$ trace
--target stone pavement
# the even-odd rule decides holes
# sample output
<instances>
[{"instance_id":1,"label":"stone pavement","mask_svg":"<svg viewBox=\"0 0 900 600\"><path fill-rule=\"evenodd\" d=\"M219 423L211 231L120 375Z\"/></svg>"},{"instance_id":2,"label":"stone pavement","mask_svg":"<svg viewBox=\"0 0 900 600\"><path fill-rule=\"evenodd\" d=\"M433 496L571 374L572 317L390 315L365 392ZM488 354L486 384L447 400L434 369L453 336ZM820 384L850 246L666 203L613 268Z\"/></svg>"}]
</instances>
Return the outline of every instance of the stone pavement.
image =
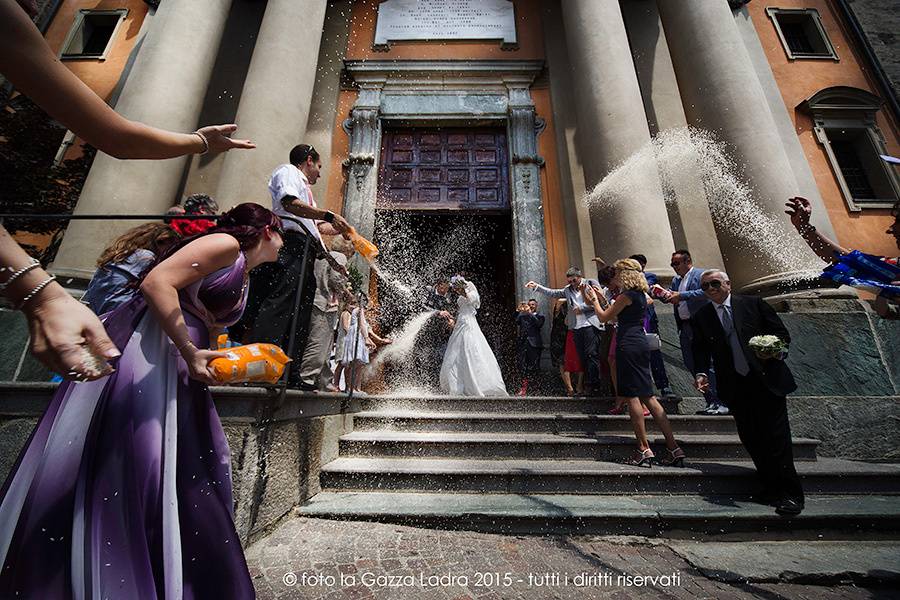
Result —
<instances>
[{"instance_id":1,"label":"stone pavement","mask_svg":"<svg viewBox=\"0 0 900 600\"><path fill-rule=\"evenodd\" d=\"M823 542L815 541L730 543L656 540L631 537L514 536L460 531L434 530L370 522L334 521L300 517L286 520L272 533L247 549L247 558L260 600L300 598L321 599L513 600L518 599L643 598L724 599L764 598L770 600L900 598L900 563L897 542ZM818 564L816 546L827 545ZM742 565L747 567L748 575L741 576Z\"/></svg>"}]
</instances>

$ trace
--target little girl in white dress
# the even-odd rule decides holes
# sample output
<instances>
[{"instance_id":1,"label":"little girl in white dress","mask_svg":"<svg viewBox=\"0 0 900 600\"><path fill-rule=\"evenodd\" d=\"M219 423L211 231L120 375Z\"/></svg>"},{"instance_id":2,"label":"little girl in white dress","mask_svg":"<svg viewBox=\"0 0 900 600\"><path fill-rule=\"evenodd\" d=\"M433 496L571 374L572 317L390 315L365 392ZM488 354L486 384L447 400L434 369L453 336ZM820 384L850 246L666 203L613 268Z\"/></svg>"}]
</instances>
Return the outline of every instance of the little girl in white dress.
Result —
<instances>
[{"instance_id":1,"label":"little girl in white dress","mask_svg":"<svg viewBox=\"0 0 900 600\"><path fill-rule=\"evenodd\" d=\"M342 351L339 355L339 367L335 372L335 385L338 387L342 371L346 373L345 378L349 390L351 385L355 392L359 390L365 365L369 364L369 352L375 349L377 345L389 344L391 340L386 338L382 338L371 330L367 321L364 308L353 298L342 313L340 321L340 330L343 334ZM353 376L350 382L350 372Z\"/></svg>"}]
</instances>

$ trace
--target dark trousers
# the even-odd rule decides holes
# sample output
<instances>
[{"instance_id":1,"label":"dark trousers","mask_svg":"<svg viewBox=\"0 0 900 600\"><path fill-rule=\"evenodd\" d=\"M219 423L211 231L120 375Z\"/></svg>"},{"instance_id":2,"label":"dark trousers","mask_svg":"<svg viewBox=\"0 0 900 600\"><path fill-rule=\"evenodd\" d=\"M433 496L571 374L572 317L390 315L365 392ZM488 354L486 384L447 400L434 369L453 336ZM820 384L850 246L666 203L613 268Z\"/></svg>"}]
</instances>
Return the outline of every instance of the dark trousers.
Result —
<instances>
[{"instance_id":1,"label":"dark trousers","mask_svg":"<svg viewBox=\"0 0 900 600\"><path fill-rule=\"evenodd\" d=\"M290 331L296 294L305 260L306 265L304 281L295 328L296 332L289 370L289 382L298 383L303 354L309 332L310 319L316 287L314 268L317 250L313 239L305 256L306 235L288 232L284 238L284 244L277 261L254 273L250 286L252 299L247 304L259 307L255 315L248 315L254 322L244 325L249 332L244 338L250 342L265 342L279 345L287 354L290 340Z\"/></svg>"},{"instance_id":2,"label":"dark trousers","mask_svg":"<svg viewBox=\"0 0 900 600\"><path fill-rule=\"evenodd\" d=\"M573 330L573 340L580 360L585 372L585 388L591 393L596 393L601 384L599 365L602 356L601 331L592 326L589 326Z\"/></svg>"},{"instance_id":3,"label":"dark trousers","mask_svg":"<svg viewBox=\"0 0 900 600\"><path fill-rule=\"evenodd\" d=\"M754 462L765 493L777 499L789 498L803 504L804 498L802 486L794 465L790 428L785 397L772 394L756 377L751 375L746 377L738 376L732 387L733 392L729 406L735 421L740 439Z\"/></svg>"},{"instance_id":4,"label":"dark trousers","mask_svg":"<svg viewBox=\"0 0 900 600\"><path fill-rule=\"evenodd\" d=\"M536 375L540 367L540 359L543 348L541 347L532 345L527 339L517 339L517 361L519 369L524 377L532 377Z\"/></svg>"},{"instance_id":5,"label":"dark trousers","mask_svg":"<svg viewBox=\"0 0 900 600\"><path fill-rule=\"evenodd\" d=\"M662 390L669 388L670 384L665 367L662 351L660 350L650 351L650 365L653 380L658 390ZM654 310L650 316L647 332L659 334L659 330L658 319Z\"/></svg>"},{"instance_id":6,"label":"dark trousers","mask_svg":"<svg viewBox=\"0 0 900 600\"><path fill-rule=\"evenodd\" d=\"M667 375L663 359L663 355L661 351L657 350L650 352L650 364L653 380L658 390L662 390L669 388L670 384Z\"/></svg>"},{"instance_id":7,"label":"dark trousers","mask_svg":"<svg viewBox=\"0 0 900 600\"><path fill-rule=\"evenodd\" d=\"M707 405L711 405L724 404L730 407L730 398L724 398L719 394L715 369L711 360L709 365L694 365L692 345L693 335L693 328L690 320L686 321L680 320L676 315L676 323L678 324L680 348L685 366L690 373L701 372L707 373L709 381L709 386L708 390L704 395Z\"/></svg>"}]
</instances>

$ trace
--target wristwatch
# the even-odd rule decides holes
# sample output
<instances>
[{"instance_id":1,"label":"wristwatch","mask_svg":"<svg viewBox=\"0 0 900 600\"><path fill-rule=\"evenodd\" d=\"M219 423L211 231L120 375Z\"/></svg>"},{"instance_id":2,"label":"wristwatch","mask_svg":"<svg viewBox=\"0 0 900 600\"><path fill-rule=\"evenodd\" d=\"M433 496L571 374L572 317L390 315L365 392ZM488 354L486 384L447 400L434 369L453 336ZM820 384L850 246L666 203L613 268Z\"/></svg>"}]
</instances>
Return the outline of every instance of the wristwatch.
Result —
<instances>
[{"instance_id":1,"label":"wristwatch","mask_svg":"<svg viewBox=\"0 0 900 600\"><path fill-rule=\"evenodd\" d=\"M335 219L335 215L336 214L331 211L326 211L325 216L324 214L323 220L328 223L333 223Z\"/></svg>"}]
</instances>

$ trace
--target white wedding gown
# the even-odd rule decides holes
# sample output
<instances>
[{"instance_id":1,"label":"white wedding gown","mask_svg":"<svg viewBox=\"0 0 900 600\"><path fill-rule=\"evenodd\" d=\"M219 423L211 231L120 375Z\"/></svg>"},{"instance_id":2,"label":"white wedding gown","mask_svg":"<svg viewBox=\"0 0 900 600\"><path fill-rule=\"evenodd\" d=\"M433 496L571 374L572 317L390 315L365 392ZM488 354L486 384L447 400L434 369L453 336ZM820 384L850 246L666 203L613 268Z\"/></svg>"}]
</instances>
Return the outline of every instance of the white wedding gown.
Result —
<instances>
[{"instance_id":1,"label":"white wedding gown","mask_svg":"<svg viewBox=\"0 0 900 600\"><path fill-rule=\"evenodd\" d=\"M498 363L489 345L476 320L476 313L480 305L480 298L477 290L472 282L467 282L466 289L467 296L460 295L457 301L459 309L455 326L448 342L440 372L440 387L442 391L453 395L472 396L508 396Z\"/></svg>"}]
</instances>

